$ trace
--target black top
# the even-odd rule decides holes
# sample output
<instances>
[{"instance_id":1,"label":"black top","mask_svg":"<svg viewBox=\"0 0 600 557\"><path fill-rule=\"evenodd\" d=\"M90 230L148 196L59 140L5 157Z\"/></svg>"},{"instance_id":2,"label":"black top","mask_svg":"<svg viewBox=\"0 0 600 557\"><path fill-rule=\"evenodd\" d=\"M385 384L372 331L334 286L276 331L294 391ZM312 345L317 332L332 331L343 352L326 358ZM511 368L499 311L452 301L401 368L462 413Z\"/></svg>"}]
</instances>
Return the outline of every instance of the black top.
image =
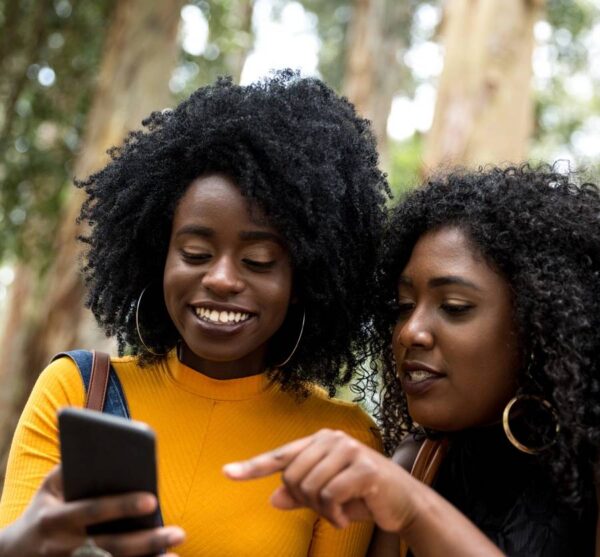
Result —
<instances>
[{"instance_id":1,"label":"black top","mask_svg":"<svg viewBox=\"0 0 600 557\"><path fill-rule=\"evenodd\" d=\"M595 532L596 510L595 497L591 498L587 508L581 512L571 511L556 500L555 492L548 478L542 471L536 457L520 452L509 443L501 428L491 427L473 432L464 432L452 437L448 452L433 487L472 521L503 551L510 557L557 557L561 556L593 557L595 549Z\"/></svg>"}]
</instances>

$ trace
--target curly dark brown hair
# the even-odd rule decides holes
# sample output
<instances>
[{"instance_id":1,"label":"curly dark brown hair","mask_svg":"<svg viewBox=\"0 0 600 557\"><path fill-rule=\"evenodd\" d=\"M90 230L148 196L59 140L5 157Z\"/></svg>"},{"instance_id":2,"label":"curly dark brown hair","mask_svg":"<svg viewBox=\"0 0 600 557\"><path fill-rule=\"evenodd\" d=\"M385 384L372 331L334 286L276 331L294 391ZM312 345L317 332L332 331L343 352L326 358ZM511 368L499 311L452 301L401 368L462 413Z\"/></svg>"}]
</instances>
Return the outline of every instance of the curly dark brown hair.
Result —
<instances>
[{"instance_id":1,"label":"curly dark brown hair","mask_svg":"<svg viewBox=\"0 0 600 557\"><path fill-rule=\"evenodd\" d=\"M519 393L539 395L551 402L558 416L560 432L555 443L539 457L566 503L576 507L593 492L592 473L600 443L600 232L600 197L598 188L590 183L577 184L575 175L558 173L552 167L523 165L503 168L488 167L473 171L457 170L429 179L424 186L406 195L392 213L384 241L377 291L381 310L374 324L384 344L382 366L384 387L380 411L386 448L390 452L407 432L416 433L417 429L408 413L406 399L399 385L389 341L395 320L394 311L397 280L419 238L432 229L449 226L460 228L487 261L508 281L514 294L514 313L525 362L532 362L520 374Z\"/></svg>"},{"instance_id":2,"label":"curly dark brown hair","mask_svg":"<svg viewBox=\"0 0 600 557\"><path fill-rule=\"evenodd\" d=\"M108 335L116 335L120 349L139 355L142 364L158 359L141 345L135 326L135 304L145 285L154 284L144 297L145 313L157 315L144 321L144 341L158 354L175 347L179 335L166 312L163 301L162 278L175 207L193 179L208 172L222 172L232 177L247 200L257 204L287 243L294 269L294 287L308 318L303 338L293 359L276 376L283 386L301 393L306 382L318 382L333 392L357 371L370 341L366 325L373 308L373 277L389 191L384 175L378 169L378 155L369 122L357 116L352 105L317 79L301 78L293 71L282 71L263 81L247 86L235 86L229 78L221 78L213 85L201 88L173 110L153 113L143 123L146 129L130 133L123 146L111 148L109 165L78 184L88 194L79 219L90 224L91 232L82 240L88 244L84 269L88 292L87 304ZM288 352L298 334L297 319L286 320L276 337Z\"/></svg>"}]
</instances>

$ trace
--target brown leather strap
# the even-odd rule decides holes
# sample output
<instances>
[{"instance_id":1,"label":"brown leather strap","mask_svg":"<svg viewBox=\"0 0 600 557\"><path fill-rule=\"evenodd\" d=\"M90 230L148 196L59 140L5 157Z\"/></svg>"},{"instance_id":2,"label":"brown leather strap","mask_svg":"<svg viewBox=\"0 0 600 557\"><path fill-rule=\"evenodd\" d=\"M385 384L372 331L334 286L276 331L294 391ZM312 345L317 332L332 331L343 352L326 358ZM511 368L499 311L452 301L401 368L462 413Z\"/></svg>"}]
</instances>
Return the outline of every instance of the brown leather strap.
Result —
<instances>
[{"instance_id":1,"label":"brown leather strap","mask_svg":"<svg viewBox=\"0 0 600 557\"><path fill-rule=\"evenodd\" d=\"M92 351L92 367L89 386L86 401L86 408L102 412L107 390L110 367L110 357L108 353Z\"/></svg>"},{"instance_id":2,"label":"brown leather strap","mask_svg":"<svg viewBox=\"0 0 600 557\"><path fill-rule=\"evenodd\" d=\"M425 484L431 486L435 480L441 464L448 450L448 439L443 439L437 440L425 439L422 444L417 454L411 470L411 475ZM405 557L409 549L405 542L401 539L399 557Z\"/></svg>"},{"instance_id":3,"label":"brown leather strap","mask_svg":"<svg viewBox=\"0 0 600 557\"><path fill-rule=\"evenodd\" d=\"M446 454L448 447L447 439L435 440L429 439L425 439L417 455L411 471L411 475L427 485L432 485L437 475L438 470Z\"/></svg>"}]
</instances>

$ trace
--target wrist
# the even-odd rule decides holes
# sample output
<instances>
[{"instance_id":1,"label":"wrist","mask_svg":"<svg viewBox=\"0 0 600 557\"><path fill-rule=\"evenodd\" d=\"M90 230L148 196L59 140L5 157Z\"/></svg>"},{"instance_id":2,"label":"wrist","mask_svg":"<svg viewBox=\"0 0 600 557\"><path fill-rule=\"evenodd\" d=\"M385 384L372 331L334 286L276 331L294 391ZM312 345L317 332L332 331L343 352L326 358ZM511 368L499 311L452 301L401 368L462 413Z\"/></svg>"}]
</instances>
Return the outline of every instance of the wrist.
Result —
<instances>
[{"instance_id":1,"label":"wrist","mask_svg":"<svg viewBox=\"0 0 600 557\"><path fill-rule=\"evenodd\" d=\"M432 492L430 488L419 481L415 480L415 485L411 487L405 519L397 532L403 540L404 539L410 546L411 539L419 536L423 526L424 517L427 520L437 513L435 506L435 500L431 496Z\"/></svg>"},{"instance_id":2,"label":"wrist","mask_svg":"<svg viewBox=\"0 0 600 557\"><path fill-rule=\"evenodd\" d=\"M1 529L0 530L0 557L25 557L26 554L23 550L23 543L19 544L19 527L18 529L19 520Z\"/></svg>"}]
</instances>

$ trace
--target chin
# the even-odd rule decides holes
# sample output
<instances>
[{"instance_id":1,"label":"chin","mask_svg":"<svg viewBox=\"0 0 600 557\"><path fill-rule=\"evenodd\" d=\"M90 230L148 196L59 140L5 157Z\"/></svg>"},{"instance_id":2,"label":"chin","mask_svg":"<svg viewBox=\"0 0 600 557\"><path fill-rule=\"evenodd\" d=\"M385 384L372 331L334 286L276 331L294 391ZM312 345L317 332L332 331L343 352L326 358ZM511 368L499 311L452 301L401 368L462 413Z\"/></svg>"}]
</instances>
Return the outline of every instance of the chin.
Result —
<instances>
[{"instance_id":1,"label":"chin","mask_svg":"<svg viewBox=\"0 0 600 557\"><path fill-rule=\"evenodd\" d=\"M444 415L440 413L439 409L431 408L431 405L424 409L422 404L408 404L408 411L414 423L421 427L431 430L450 433L464 429L463 427L460 427L460 421Z\"/></svg>"}]
</instances>

